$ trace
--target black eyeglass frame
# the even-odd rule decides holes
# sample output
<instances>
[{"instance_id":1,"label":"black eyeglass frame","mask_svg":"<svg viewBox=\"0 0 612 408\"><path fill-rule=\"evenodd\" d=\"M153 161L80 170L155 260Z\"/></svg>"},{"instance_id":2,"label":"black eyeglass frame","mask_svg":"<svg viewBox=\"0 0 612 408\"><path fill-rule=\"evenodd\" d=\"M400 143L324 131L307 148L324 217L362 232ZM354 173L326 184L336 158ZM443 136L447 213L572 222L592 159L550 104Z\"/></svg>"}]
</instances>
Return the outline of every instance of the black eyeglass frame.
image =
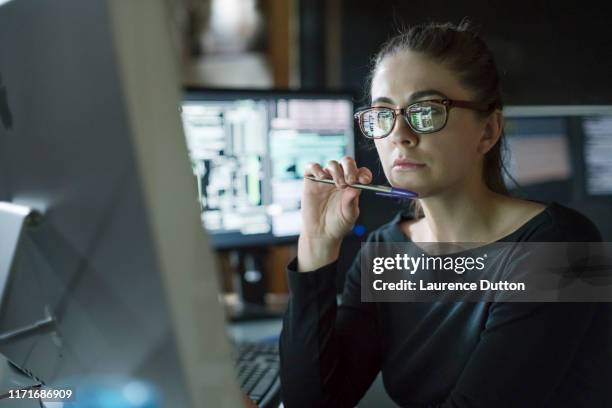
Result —
<instances>
[{"instance_id":1,"label":"black eyeglass frame","mask_svg":"<svg viewBox=\"0 0 612 408\"><path fill-rule=\"evenodd\" d=\"M492 111L493 105L488 105L486 106L477 102L458 100L446 99L432 99L417 101L403 108L375 107L369 107L358 110L354 115L354 117L358 122L361 133L368 139L381 139L387 137L394 129L398 115L402 116L412 131L418 134L425 134L434 133L444 129L447 123L450 109L453 107L463 108L473 110L480 112L487 112ZM430 131L420 131L415 129L410 122L410 119L406 116L406 112L413 106L425 102L433 102L443 105L445 109L445 120L443 125L438 129ZM389 132L382 136L374 137L367 136L363 126L362 115L366 112L373 110L384 110L388 110L393 112L393 122Z\"/></svg>"}]
</instances>

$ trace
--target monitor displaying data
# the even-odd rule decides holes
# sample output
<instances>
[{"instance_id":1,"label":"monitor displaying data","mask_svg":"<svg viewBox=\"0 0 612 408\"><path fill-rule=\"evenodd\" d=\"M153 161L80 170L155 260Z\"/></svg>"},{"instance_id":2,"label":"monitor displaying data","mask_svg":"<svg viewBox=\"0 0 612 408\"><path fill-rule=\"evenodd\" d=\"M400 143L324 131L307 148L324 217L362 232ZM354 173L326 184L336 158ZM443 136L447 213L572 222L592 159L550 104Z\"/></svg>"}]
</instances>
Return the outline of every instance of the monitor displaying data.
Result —
<instances>
[{"instance_id":1,"label":"monitor displaying data","mask_svg":"<svg viewBox=\"0 0 612 408\"><path fill-rule=\"evenodd\" d=\"M317 162L324 165L330 160L354 154L353 103L351 94L310 94L294 92L246 92L191 89L187 91L182 106L182 118L189 152L198 187L204 225L211 234L213 244L218 247L233 247L264 244L294 240L301 230L300 204L303 180L303 169L308 162Z\"/></svg>"},{"instance_id":2,"label":"monitor displaying data","mask_svg":"<svg viewBox=\"0 0 612 408\"><path fill-rule=\"evenodd\" d=\"M592 195L604 195L608 196L612 195L612 115L608 116L599 116L583 117L582 124L584 145L583 145L585 168L585 186L587 194Z\"/></svg>"},{"instance_id":3,"label":"monitor displaying data","mask_svg":"<svg viewBox=\"0 0 612 408\"><path fill-rule=\"evenodd\" d=\"M559 181L569 179L572 174L572 161L570 157L569 139L566 118L561 116L553 117L516 117L510 116L506 118L505 132L509 154L506 164L511 176L522 186L527 186L542 183Z\"/></svg>"}]
</instances>

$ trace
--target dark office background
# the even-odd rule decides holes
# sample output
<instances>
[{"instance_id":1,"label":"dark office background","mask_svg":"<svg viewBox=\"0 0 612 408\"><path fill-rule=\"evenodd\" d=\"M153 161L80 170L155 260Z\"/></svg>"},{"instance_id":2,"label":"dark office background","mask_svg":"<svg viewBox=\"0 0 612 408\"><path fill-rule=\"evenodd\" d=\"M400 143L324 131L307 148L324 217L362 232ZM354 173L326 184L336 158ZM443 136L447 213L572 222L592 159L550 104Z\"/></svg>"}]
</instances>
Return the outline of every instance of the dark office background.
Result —
<instances>
[{"instance_id":1,"label":"dark office background","mask_svg":"<svg viewBox=\"0 0 612 408\"><path fill-rule=\"evenodd\" d=\"M476 25L494 53L502 77L505 104L608 104L612 102L612 23L612 5L589 2L563 2L539 0L514 2L510 1L384 1L353 0L349 1L300 0L300 75L302 87L330 87L363 90L364 79L369 71L370 60L383 42L404 26L428 21L459 22L466 16Z\"/></svg>"}]
</instances>

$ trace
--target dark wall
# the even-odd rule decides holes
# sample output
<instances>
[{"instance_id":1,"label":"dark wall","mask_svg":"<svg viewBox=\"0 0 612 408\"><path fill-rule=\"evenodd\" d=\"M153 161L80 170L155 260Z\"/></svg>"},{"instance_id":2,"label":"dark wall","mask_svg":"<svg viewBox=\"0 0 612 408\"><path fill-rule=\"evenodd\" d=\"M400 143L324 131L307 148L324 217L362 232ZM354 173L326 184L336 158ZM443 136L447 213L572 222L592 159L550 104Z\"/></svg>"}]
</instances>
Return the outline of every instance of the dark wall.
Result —
<instances>
[{"instance_id":1,"label":"dark wall","mask_svg":"<svg viewBox=\"0 0 612 408\"><path fill-rule=\"evenodd\" d=\"M343 0L342 5L342 55L341 74L342 86L361 90L368 72L370 60L382 43L402 26L428 21L449 21L457 23L466 16L481 29L479 30L495 54L499 69L503 76L502 80L506 104L595 104L612 103L612 9L611 5L601 6L597 2L521 1L425 1L419 0L399 1Z\"/></svg>"},{"instance_id":2,"label":"dark wall","mask_svg":"<svg viewBox=\"0 0 612 408\"><path fill-rule=\"evenodd\" d=\"M323 89L326 83L326 39L327 35L326 28L326 11L324 0L299 0L298 14L299 16L299 42L300 56L299 60L300 80L301 87L307 89Z\"/></svg>"}]
</instances>

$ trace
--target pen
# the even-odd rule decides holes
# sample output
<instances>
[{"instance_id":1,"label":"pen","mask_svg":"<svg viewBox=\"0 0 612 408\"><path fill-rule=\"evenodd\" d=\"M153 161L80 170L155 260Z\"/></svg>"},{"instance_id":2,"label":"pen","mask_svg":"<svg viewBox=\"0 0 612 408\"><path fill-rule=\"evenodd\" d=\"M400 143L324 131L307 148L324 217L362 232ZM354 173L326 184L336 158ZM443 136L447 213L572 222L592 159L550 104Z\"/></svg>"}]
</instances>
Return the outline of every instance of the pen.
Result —
<instances>
[{"instance_id":1,"label":"pen","mask_svg":"<svg viewBox=\"0 0 612 408\"><path fill-rule=\"evenodd\" d=\"M376 185L362 184L357 183L353 184L349 184L349 186L355 188L365 190L374 191L378 195L395 198L409 198L411 199L419 197L417 193L413 191L387 186ZM328 184L335 184L334 180L326 179L318 179L312 176L305 176L305 178L313 181L320 182Z\"/></svg>"}]
</instances>

